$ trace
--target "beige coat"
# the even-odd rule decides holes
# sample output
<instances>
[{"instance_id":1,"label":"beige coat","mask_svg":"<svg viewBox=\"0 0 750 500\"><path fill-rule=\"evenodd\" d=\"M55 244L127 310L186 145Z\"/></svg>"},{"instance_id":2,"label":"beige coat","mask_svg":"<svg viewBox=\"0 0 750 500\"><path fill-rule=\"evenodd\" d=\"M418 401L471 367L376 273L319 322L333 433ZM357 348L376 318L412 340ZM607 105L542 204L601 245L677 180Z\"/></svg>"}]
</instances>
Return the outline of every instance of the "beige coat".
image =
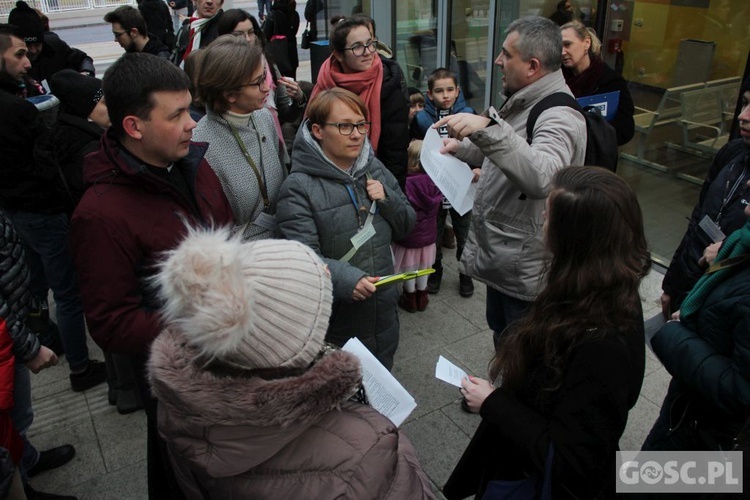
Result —
<instances>
[{"instance_id":1,"label":"beige coat","mask_svg":"<svg viewBox=\"0 0 750 500\"><path fill-rule=\"evenodd\" d=\"M370 407L346 401L359 385L360 369L358 360L349 353L337 351L327 355L302 374L267 380L258 377L222 376L198 368L191 362L196 354L176 332L166 330L153 342L149 369L153 391L159 401L158 425L160 434L167 442L177 478L189 499L202 498L201 490L210 494L210 498L278 499L287 498L344 499L413 499L434 498L428 479L422 470L411 443L389 420Z\"/></svg>"},{"instance_id":2,"label":"beige coat","mask_svg":"<svg viewBox=\"0 0 750 500\"><path fill-rule=\"evenodd\" d=\"M542 113L536 123L531 147L526 141L526 121L531 108L544 97L556 92L570 92L559 70L545 76L512 95L498 112L491 108L484 114L494 117L498 123L477 131L464 140L455 156L472 165L482 165L482 174L479 179L473 208L471 231L462 256L462 271L505 294L521 300L533 301L544 283L540 278L545 257L542 235L542 214L554 174L564 166L583 165L587 137L585 120L579 112L569 107L553 107Z\"/></svg>"}]
</instances>

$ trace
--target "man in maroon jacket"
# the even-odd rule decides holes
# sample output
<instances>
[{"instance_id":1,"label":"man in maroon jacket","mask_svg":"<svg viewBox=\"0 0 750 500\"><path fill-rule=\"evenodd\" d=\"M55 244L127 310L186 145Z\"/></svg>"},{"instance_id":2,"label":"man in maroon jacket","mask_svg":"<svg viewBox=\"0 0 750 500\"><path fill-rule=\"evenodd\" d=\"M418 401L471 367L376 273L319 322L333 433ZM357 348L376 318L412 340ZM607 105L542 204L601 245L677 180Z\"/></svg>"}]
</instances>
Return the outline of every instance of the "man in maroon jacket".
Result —
<instances>
[{"instance_id":1,"label":"man in maroon jacket","mask_svg":"<svg viewBox=\"0 0 750 500\"><path fill-rule=\"evenodd\" d=\"M172 478L172 473L163 443L156 432L156 400L151 397L145 376L145 365L150 345L161 329L157 312L159 305L149 282L163 253L175 247L186 233L186 225L224 225L232 223L232 212L217 177L203 158L207 145L190 142L196 124L189 115L191 100L188 76L167 61L149 54L127 53L109 68L104 79L104 92L112 125L103 138L100 149L86 158L84 165L84 181L88 187L74 213L71 224L71 243L79 276L85 312L90 332L95 341L107 352L127 355L132 362L146 411L148 428L148 473L150 498L168 499L182 497Z\"/></svg>"}]
</instances>

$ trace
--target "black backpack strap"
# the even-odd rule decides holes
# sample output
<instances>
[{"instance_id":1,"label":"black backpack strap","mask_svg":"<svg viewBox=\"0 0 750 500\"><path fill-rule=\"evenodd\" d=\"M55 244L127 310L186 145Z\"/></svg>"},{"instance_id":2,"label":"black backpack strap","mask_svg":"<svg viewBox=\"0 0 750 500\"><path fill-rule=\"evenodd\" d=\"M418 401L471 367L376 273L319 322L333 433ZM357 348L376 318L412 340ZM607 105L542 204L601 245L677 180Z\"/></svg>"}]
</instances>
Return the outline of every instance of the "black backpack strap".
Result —
<instances>
[{"instance_id":1,"label":"black backpack strap","mask_svg":"<svg viewBox=\"0 0 750 500\"><path fill-rule=\"evenodd\" d=\"M533 131L536 123L540 115L549 108L563 106L570 107L579 111L583 112L581 107L573 96L563 92L556 92L545 97L532 107L528 117L526 126L527 142L530 146L532 142Z\"/></svg>"}]
</instances>

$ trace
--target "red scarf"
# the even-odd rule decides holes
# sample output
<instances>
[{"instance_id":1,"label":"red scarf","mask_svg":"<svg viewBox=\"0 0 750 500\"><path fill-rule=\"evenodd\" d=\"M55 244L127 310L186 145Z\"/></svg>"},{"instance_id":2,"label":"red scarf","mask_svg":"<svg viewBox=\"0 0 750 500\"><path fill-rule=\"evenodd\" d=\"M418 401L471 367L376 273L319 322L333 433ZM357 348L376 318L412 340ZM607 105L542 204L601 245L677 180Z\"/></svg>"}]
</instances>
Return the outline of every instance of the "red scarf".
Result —
<instances>
[{"instance_id":1,"label":"red scarf","mask_svg":"<svg viewBox=\"0 0 750 500\"><path fill-rule=\"evenodd\" d=\"M355 73L344 73L340 63L332 54L321 66L316 83L311 96L311 101L320 91L336 87L340 87L350 91L359 96L367 108L371 124L368 136L374 151L377 152L378 143L381 131L381 116L380 101L383 78L383 67L380 57L375 57L370 68L364 71Z\"/></svg>"}]
</instances>

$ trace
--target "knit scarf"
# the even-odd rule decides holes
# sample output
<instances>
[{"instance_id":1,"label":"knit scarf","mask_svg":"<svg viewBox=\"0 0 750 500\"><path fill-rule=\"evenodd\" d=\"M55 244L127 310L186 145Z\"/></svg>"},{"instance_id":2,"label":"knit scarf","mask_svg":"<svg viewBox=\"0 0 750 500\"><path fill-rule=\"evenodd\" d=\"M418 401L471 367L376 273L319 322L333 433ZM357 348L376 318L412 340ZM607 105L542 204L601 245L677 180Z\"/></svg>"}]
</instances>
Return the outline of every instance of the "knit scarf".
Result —
<instances>
[{"instance_id":1,"label":"knit scarf","mask_svg":"<svg viewBox=\"0 0 750 500\"><path fill-rule=\"evenodd\" d=\"M191 18L190 25L189 41L181 62L180 67L184 69L184 62L188 55L196 48L200 48L201 35L204 25L214 18Z\"/></svg>"},{"instance_id":2,"label":"knit scarf","mask_svg":"<svg viewBox=\"0 0 750 500\"><path fill-rule=\"evenodd\" d=\"M332 55L323 62L319 72L317 81L310 98L310 102L320 91L336 87L341 87L358 95L364 103L369 113L370 129L368 136L373 149L377 151L379 139L381 132L381 111L380 102L383 79L383 66L380 57L375 57L370 68L364 71L355 73L344 73L339 61Z\"/></svg>"},{"instance_id":3,"label":"knit scarf","mask_svg":"<svg viewBox=\"0 0 750 500\"><path fill-rule=\"evenodd\" d=\"M599 57L593 56L589 56L591 60L589 67L578 75L575 75L571 69L563 67L563 73L566 83L575 97L594 95L598 89L600 79L604 72L604 63Z\"/></svg>"},{"instance_id":4,"label":"knit scarf","mask_svg":"<svg viewBox=\"0 0 750 500\"><path fill-rule=\"evenodd\" d=\"M680 321L689 325L695 323L695 317L708 296L718 285L725 281L743 266L741 265L725 267L714 272L708 272L701 277L682 304L680 314ZM741 256L750 253L750 220L743 227L735 231L725 240L720 249L715 262L719 262Z\"/></svg>"}]
</instances>

